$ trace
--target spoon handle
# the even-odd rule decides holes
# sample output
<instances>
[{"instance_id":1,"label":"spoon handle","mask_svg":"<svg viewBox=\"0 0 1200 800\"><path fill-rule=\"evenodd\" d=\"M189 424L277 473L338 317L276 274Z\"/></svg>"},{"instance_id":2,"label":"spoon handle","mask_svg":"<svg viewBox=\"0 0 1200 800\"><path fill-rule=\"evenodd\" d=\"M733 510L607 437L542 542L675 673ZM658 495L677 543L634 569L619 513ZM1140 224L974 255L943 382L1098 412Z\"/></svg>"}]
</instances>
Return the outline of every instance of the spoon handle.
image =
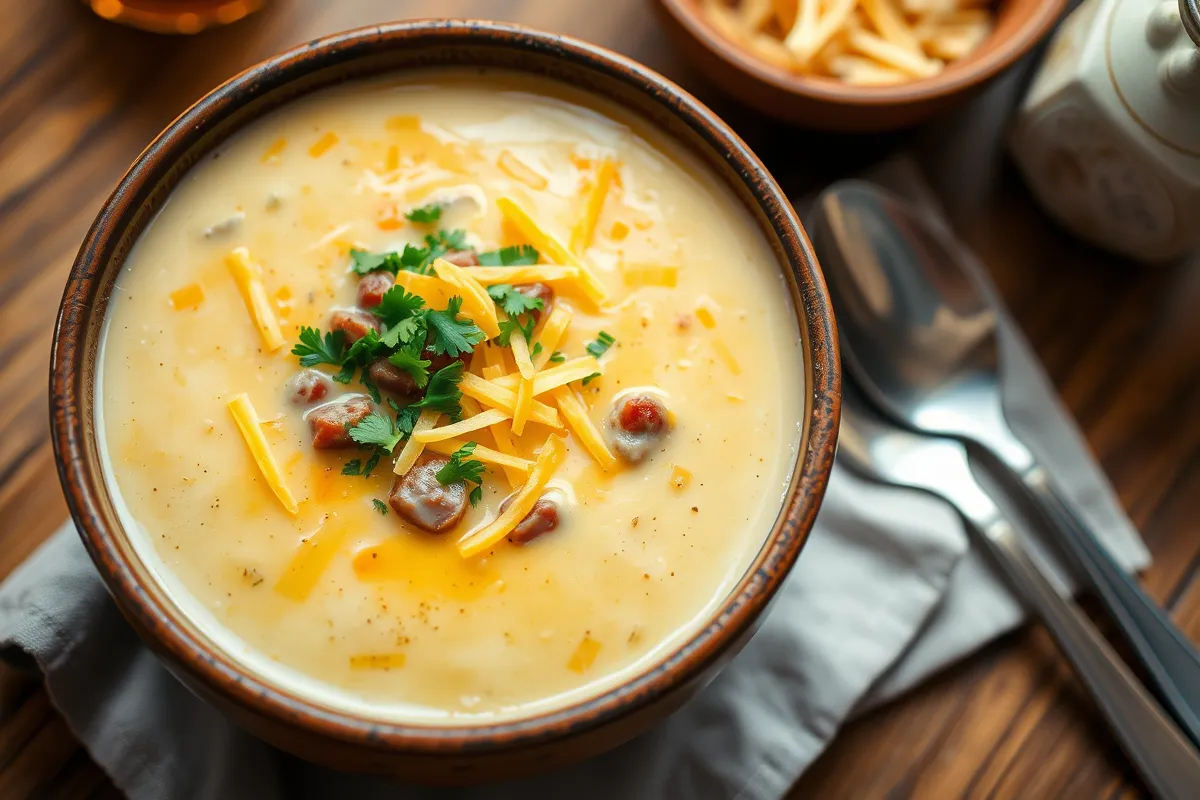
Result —
<instances>
[{"instance_id":1,"label":"spoon handle","mask_svg":"<svg viewBox=\"0 0 1200 800\"><path fill-rule=\"evenodd\" d=\"M1156 694L1193 743L1200 747L1200 653L1172 621L1165 611L1146 595L1134 577L1115 563L1106 549L1064 499L1041 465L1026 471L1023 482L1047 518L1062 534L1058 539L1074 562L1080 576L1100 599L1147 675Z\"/></svg>"},{"instance_id":2,"label":"spoon handle","mask_svg":"<svg viewBox=\"0 0 1200 800\"><path fill-rule=\"evenodd\" d=\"M1041 619L1080 678L1088 687L1117 739L1155 796L1172 800L1194 798L1200 783L1200 757L1077 606L1061 597L1030 559L1007 521L1000 518L989 525L980 538L1018 593Z\"/></svg>"}]
</instances>

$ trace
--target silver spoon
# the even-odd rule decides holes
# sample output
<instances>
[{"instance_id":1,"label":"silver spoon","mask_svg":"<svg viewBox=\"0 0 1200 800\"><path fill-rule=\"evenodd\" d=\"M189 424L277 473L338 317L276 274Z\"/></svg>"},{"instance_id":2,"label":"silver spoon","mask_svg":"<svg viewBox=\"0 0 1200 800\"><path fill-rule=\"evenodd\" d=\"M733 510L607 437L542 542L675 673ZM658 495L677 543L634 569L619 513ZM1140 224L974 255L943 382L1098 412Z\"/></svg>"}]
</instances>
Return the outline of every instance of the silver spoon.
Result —
<instances>
[{"instance_id":1,"label":"silver spoon","mask_svg":"<svg viewBox=\"0 0 1200 800\"><path fill-rule=\"evenodd\" d=\"M891 194L866 182L848 181L836 184L819 197L808 229L825 272L839 327L844 365L874 405L903 425L923 433L953 437L980 445L1010 472L1044 516L1082 581L1092 588L1150 679L1151 687L1192 742L1200 746L1200 655L1164 612L1114 560L1067 501L1036 457L1009 427L1001 403L996 313L964 265L974 257L942 224Z\"/></svg>"},{"instance_id":2,"label":"silver spoon","mask_svg":"<svg viewBox=\"0 0 1200 800\"><path fill-rule=\"evenodd\" d=\"M908 431L871 413L849 379L844 384L838 460L866 479L921 490L940 497L957 509L975 540L987 551L1014 590L1043 623L1092 696L1119 743L1155 795L1165 798L1194 798L1200 783L1200 757L1077 606L1061 597L1026 552L1009 522L972 476L964 444L953 439L925 436Z\"/></svg>"}]
</instances>

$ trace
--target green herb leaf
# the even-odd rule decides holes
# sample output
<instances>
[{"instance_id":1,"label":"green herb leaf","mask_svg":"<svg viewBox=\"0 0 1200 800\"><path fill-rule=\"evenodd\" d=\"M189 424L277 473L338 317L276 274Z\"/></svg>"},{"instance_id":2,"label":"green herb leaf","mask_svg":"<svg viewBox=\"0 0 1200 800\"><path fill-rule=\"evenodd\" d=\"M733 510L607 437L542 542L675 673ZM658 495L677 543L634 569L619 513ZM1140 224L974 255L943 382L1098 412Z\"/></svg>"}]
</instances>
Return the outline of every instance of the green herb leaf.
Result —
<instances>
[{"instance_id":1,"label":"green herb leaf","mask_svg":"<svg viewBox=\"0 0 1200 800\"><path fill-rule=\"evenodd\" d=\"M424 206L412 209L404 215L406 219L412 222L420 224L432 224L440 219L443 210L441 205L437 203L432 203Z\"/></svg>"},{"instance_id":2,"label":"green herb leaf","mask_svg":"<svg viewBox=\"0 0 1200 800\"><path fill-rule=\"evenodd\" d=\"M417 341L424 342L426 337L426 323L423 314L401 321L387 330L380 338L381 342L388 348L394 348L402 344L407 344Z\"/></svg>"},{"instance_id":3,"label":"green herb leaf","mask_svg":"<svg viewBox=\"0 0 1200 800\"><path fill-rule=\"evenodd\" d=\"M353 440L361 444L372 445L390 453L402 437L395 429L392 419L377 412L373 412L348 430Z\"/></svg>"},{"instance_id":4,"label":"green herb leaf","mask_svg":"<svg viewBox=\"0 0 1200 800\"><path fill-rule=\"evenodd\" d=\"M373 498L372 502L375 509L380 515L386 516L388 513L388 506L377 498Z\"/></svg>"},{"instance_id":5,"label":"green herb leaf","mask_svg":"<svg viewBox=\"0 0 1200 800\"><path fill-rule=\"evenodd\" d=\"M438 371L430 378L424 399L407 407L411 409L430 409L449 415L454 422L460 420L462 411L460 404L462 393L457 386L462 380L464 368L463 361L455 361Z\"/></svg>"},{"instance_id":6,"label":"green herb leaf","mask_svg":"<svg viewBox=\"0 0 1200 800\"><path fill-rule=\"evenodd\" d=\"M343 331L326 332L323 339L320 330L306 326L301 328L299 335L299 343L292 348L291 354L298 356L302 367L309 367L322 363L326 363L338 366L342 365L345 337Z\"/></svg>"},{"instance_id":7,"label":"green herb leaf","mask_svg":"<svg viewBox=\"0 0 1200 800\"><path fill-rule=\"evenodd\" d=\"M396 253L380 253L376 254L361 250L351 249L350 254L352 261L351 269L359 275L365 275L370 272L378 270L386 270L395 274L398 266L394 261L396 257Z\"/></svg>"},{"instance_id":8,"label":"green herb leaf","mask_svg":"<svg viewBox=\"0 0 1200 800\"><path fill-rule=\"evenodd\" d=\"M615 342L614 337L604 331L600 331L596 340L588 344L585 349L591 355L598 359L605 354L608 350Z\"/></svg>"},{"instance_id":9,"label":"green herb leaf","mask_svg":"<svg viewBox=\"0 0 1200 800\"><path fill-rule=\"evenodd\" d=\"M476 447L476 442L467 442L450 456L450 460L436 473L436 478L441 484L446 485L461 481L467 481L481 485L485 464L481 461L469 459ZM479 500L473 500L472 505L476 504ZM480 490L480 499L482 494Z\"/></svg>"},{"instance_id":10,"label":"green herb leaf","mask_svg":"<svg viewBox=\"0 0 1200 800\"><path fill-rule=\"evenodd\" d=\"M397 413L396 424L397 432L401 434L402 438L406 439L411 436L417 420L420 414L421 409L414 406L410 406L401 410L393 404Z\"/></svg>"},{"instance_id":11,"label":"green herb leaf","mask_svg":"<svg viewBox=\"0 0 1200 800\"><path fill-rule=\"evenodd\" d=\"M384 321L386 327L390 328L419 315L425 304L424 299L418 295L408 292L401 286L393 286L382 297L379 304L373 309L373 313Z\"/></svg>"},{"instance_id":12,"label":"green herb leaf","mask_svg":"<svg viewBox=\"0 0 1200 800\"><path fill-rule=\"evenodd\" d=\"M354 377L358 365L352 360L346 362L339 371L331 376L334 381L343 384L348 384Z\"/></svg>"},{"instance_id":13,"label":"green herb leaf","mask_svg":"<svg viewBox=\"0 0 1200 800\"><path fill-rule=\"evenodd\" d=\"M441 311L431 311L427 313L426 318L429 329L433 336L430 346L436 355L447 354L455 358L472 351L475 345L486 339L486 334L469 320L460 320L458 317L463 301L461 297L455 296L449 299L447 310Z\"/></svg>"},{"instance_id":14,"label":"green herb leaf","mask_svg":"<svg viewBox=\"0 0 1200 800\"><path fill-rule=\"evenodd\" d=\"M471 505L473 507L477 506L482 499L482 486L481 484L474 487L470 493L468 498Z\"/></svg>"},{"instance_id":15,"label":"green herb leaf","mask_svg":"<svg viewBox=\"0 0 1200 800\"><path fill-rule=\"evenodd\" d=\"M360 378L360 382L367 390L373 402L377 404L382 402L382 398L378 388L370 379L368 371L364 369L361 374Z\"/></svg>"},{"instance_id":16,"label":"green herb leaf","mask_svg":"<svg viewBox=\"0 0 1200 800\"><path fill-rule=\"evenodd\" d=\"M427 235L424 239L431 250L440 250L437 256L443 255L449 251L459 251L468 249L466 242L466 230L456 229L451 231L441 230L435 236Z\"/></svg>"},{"instance_id":17,"label":"green herb leaf","mask_svg":"<svg viewBox=\"0 0 1200 800\"><path fill-rule=\"evenodd\" d=\"M537 357L543 350L543 345L539 342L533 344L530 354L531 358Z\"/></svg>"},{"instance_id":18,"label":"green herb leaf","mask_svg":"<svg viewBox=\"0 0 1200 800\"><path fill-rule=\"evenodd\" d=\"M519 332L528 342L532 337L535 323L532 317L528 317L522 322L520 317L511 317L507 320L500 321L498 325L501 332L496 339L497 343L503 347L509 346L512 334Z\"/></svg>"},{"instance_id":19,"label":"green herb leaf","mask_svg":"<svg viewBox=\"0 0 1200 800\"><path fill-rule=\"evenodd\" d=\"M347 462L343 467L340 473L345 476L357 476L362 474L362 463L361 459L356 458Z\"/></svg>"},{"instance_id":20,"label":"green herb leaf","mask_svg":"<svg viewBox=\"0 0 1200 800\"><path fill-rule=\"evenodd\" d=\"M505 247L498 250L479 253L478 258L482 266L520 266L537 264L540 257L539 252L530 245L527 244Z\"/></svg>"},{"instance_id":21,"label":"green herb leaf","mask_svg":"<svg viewBox=\"0 0 1200 800\"><path fill-rule=\"evenodd\" d=\"M393 411L398 414L401 412L401 408L397 402L393 398L389 397L385 399L387 403Z\"/></svg>"},{"instance_id":22,"label":"green herb leaf","mask_svg":"<svg viewBox=\"0 0 1200 800\"><path fill-rule=\"evenodd\" d=\"M566 361L566 355L557 349L550 357L548 360L551 363L562 363Z\"/></svg>"},{"instance_id":23,"label":"green herb leaf","mask_svg":"<svg viewBox=\"0 0 1200 800\"><path fill-rule=\"evenodd\" d=\"M583 378L581 382L583 386L587 386L590 382L596 378L601 377L601 373L597 372Z\"/></svg>"},{"instance_id":24,"label":"green herb leaf","mask_svg":"<svg viewBox=\"0 0 1200 800\"><path fill-rule=\"evenodd\" d=\"M373 454L368 459L364 465L362 474L364 478L369 478L371 473L378 465L384 452L381 448L376 448Z\"/></svg>"},{"instance_id":25,"label":"green herb leaf","mask_svg":"<svg viewBox=\"0 0 1200 800\"><path fill-rule=\"evenodd\" d=\"M510 316L516 316L544 308L544 302L541 298L528 296L511 285L505 284L498 284L488 287L487 291L490 297Z\"/></svg>"},{"instance_id":26,"label":"green herb leaf","mask_svg":"<svg viewBox=\"0 0 1200 800\"><path fill-rule=\"evenodd\" d=\"M423 346L423 341L417 341L398 350L388 357L389 362L393 365L409 374L414 380L418 388L425 388L429 380L429 373L427 368L431 365L431 361L420 357Z\"/></svg>"}]
</instances>

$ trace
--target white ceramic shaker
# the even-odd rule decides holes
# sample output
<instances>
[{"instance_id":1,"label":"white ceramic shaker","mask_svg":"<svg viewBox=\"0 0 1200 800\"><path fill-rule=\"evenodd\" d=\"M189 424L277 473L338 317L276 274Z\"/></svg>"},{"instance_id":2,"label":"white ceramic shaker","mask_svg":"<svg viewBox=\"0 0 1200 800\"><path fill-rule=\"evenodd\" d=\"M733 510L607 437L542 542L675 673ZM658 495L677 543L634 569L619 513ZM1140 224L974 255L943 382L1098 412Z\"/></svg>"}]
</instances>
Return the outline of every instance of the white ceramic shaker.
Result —
<instances>
[{"instance_id":1,"label":"white ceramic shaker","mask_svg":"<svg viewBox=\"0 0 1200 800\"><path fill-rule=\"evenodd\" d=\"M1177 257L1200 244L1200 11L1197 0L1087 0L1061 24L1018 111L1010 141L1011 150L1030 187L1047 211L1077 235L1108 249L1151 263Z\"/></svg>"}]
</instances>

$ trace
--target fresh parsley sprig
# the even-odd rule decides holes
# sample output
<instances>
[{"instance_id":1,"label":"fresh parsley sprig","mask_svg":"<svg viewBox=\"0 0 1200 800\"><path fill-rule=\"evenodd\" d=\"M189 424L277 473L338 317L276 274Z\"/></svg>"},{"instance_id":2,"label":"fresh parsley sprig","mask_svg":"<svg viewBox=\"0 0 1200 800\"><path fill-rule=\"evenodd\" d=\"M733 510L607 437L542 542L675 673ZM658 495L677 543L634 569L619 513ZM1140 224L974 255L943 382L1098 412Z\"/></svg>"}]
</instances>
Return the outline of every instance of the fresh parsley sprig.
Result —
<instances>
[{"instance_id":1,"label":"fresh parsley sprig","mask_svg":"<svg viewBox=\"0 0 1200 800\"><path fill-rule=\"evenodd\" d=\"M377 412L373 412L349 429L350 437L357 443L375 447L390 454L395 447L404 437L397 431L393 419Z\"/></svg>"},{"instance_id":2,"label":"fresh parsley sprig","mask_svg":"<svg viewBox=\"0 0 1200 800\"><path fill-rule=\"evenodd\" d=\"M504 266L508 267L532 265L537 264L540 257L539 252L529 244L505 247L497 250L478 253L478 260L482 266Z\"/></svg>"},{"instance_id":3,"label":"fresh parsley sprig","mask_svg":"<svg viewBox=\"0 0 1200 800\"><path fill-rule=\"evenodd\" d=\"M497 284L488 287L487 291L492 300L496 303L510 316L516 316L545 308L543 298L526 295L510 284Z\"/></svg>"},{"instance_id":4,"label":"fresh parsley sprig","mask_svg":"<svg viewBox=\"0 0 1200 800\"><path fill-rule=\"evenodd\" d=\"M430 409L446 414L455 422L461 419L462 411L460 403L463 394L458 386L462 379L464 368L462 361L454 361L431 376L423 399L409 406L408 409Z\"/></svg>"},{"instance_id":5,"label":"fresh parsley sprig","mask_svg":"<svg viewBox=\"0 0 1200 800\"><path fill-rule=\"evenodd\" d=\"M425 247L408 244L399 252L373 253L360 250L351 250L351 270L361 276L373 271L386 270L394 275L401 271L408 271L423 274L430 274L433 260L448 253L467 249L465 231L457 229L452 231L440 230L435 234L428 234L424 237Z\"/></svg>"},{"instance_id":6,"label":"fresh parsley sprig","mask_svg":"<svg viewBox=\"0 0 1200 800\"><path fill-rule=\"evenodd\" d=\"M535 321L531 316L519 317L513 317L499 322L500 335L495 339L502 348L510 345L512 335L520 333L527 342L532 339Z\"/></svg>"},{"instance_id":7,"label":"fresh parsley sprig","mask_svg":"<svg viewBox=\"0 0 1200 800\"><path fill-rule=\"evenodd\" d=\"M436 355L447 354L454 358L473 351L474 347L486 339L486 334L472 321L459 319L458 315L462 308L463 300L458 296L452 296L448 302L447 309L443 311L429 311L424 318L433 337L429 346Z\"/></svg>"},{"instance_id":8,"label":"fresh parsley sprig","mask_svg":"<svg viewBox=\"0 0 1200 800\"><path fill-rule=\"evenodd\" d=\"M469 458L475 450L477 443L472 441L464 444L450 456L450 460L436 473L436 478L441 484L446 485L461 481L476 484L469 494L469 500L472 506L477 505L482 498L482 479L485 466L483 462Z\"/></svg>"},{"instance_id":9,"label":"fresh parsley sprig","mask_svg":"<svg viewBox=\"0 0 1200 800\"><path fill-rule=\"evenodd\" d=\"M404 215L406 219L412 222L420 224L431 224L437 222L441 217L443 210L442 204L437 203L431 203L424 206L413 208Z\"/></svg>"},{"instance_id":10,"label":"fresh parsley sprig","mask_svg":"<svg viewBox=\"0 0 1200 800\"><path fill-rule=\"evenodd\" d=\"M326 332L323 339L319 329L303 326L299 334L299 343L295 345L291 351L293 355L299 356L301 367L310 367L323 363L341 366L344 358L345 336L342 331Z\"/></svg>"}]
</instances>

